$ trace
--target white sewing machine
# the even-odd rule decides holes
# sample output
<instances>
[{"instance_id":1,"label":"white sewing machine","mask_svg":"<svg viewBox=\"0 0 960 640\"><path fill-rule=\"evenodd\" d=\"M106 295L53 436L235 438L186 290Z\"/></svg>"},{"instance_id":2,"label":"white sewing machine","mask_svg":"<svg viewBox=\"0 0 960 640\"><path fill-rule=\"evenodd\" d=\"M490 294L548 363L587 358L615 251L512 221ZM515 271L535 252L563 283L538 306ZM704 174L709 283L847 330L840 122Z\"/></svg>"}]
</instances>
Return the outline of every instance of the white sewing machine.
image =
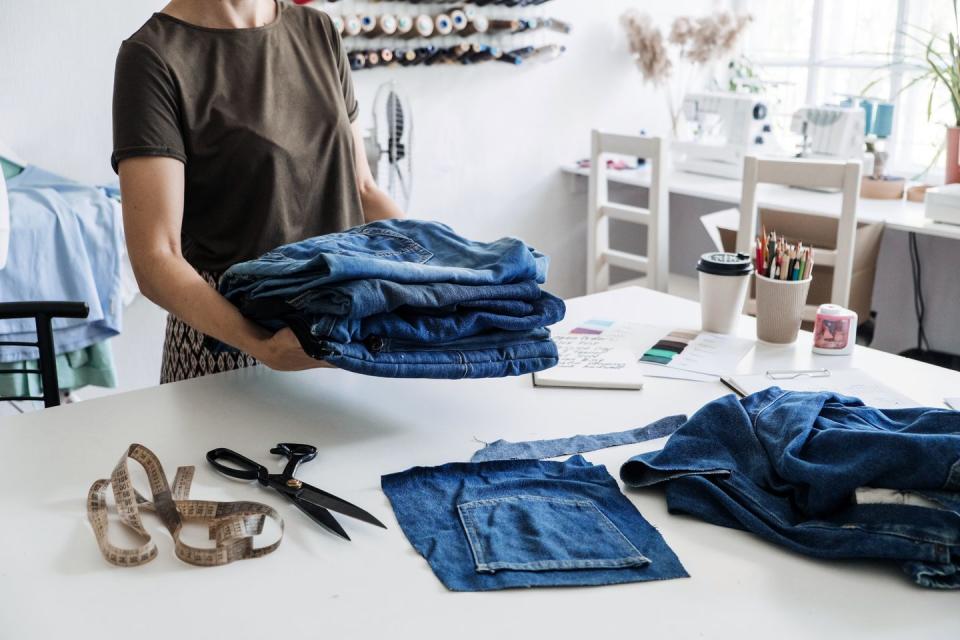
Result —
<instances>
[{"instance_id":1,"label":"white sewing machine","mask_svg":"<svg viewBox=\"0 0 960 640\"><path fill-rule=\"evenodd\" d=\"M801 108L793 115L790 128L792 132L803 136L803 145L800 157L847 159L862 160L864 155L865 135L865 110L861 107L820 106Z\"/></svg>"},{"instance_id":2,"label":"white sewing machine","mask_svg":"<svg viewBox=\"0 0 960 640\"><path fill-rule=\"evenodd\" d=\"M672 148L675 154L674 166L679 170L734 179L742 178L743 159L747 155L774 151L767 105L755 95L730 93L693 93L685 96L682 109L683 116L692 128L692 139L673 141Z\"/></svg>"}]
</instances>

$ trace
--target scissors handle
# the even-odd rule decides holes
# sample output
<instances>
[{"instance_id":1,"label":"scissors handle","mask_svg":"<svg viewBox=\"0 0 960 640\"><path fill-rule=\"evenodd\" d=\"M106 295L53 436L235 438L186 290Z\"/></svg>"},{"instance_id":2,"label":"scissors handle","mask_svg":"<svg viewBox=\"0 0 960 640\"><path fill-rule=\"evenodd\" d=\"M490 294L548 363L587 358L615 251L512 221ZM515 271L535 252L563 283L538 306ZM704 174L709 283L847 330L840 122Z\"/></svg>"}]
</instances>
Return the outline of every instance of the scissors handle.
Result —
<instances>
[{"instance_id":1,"label":"scissors handle","mask_svg":"<svg viewBox=\"0 0 960 640\"><path fill-rule=\"evenodd\" d=\"M217 448L207 452L206 458L220 473L235 478L247 480L256 480L266 486L269 473L268 469L259 464L232 450L225 448ZM222 465L222 461L231 462L234 466Z\"/></svg>"},{"instance_id":2,"label":"scissors handle","mask_svg":"<svg viewBox=\"0 0 960 640\"><path fill-rule=\"evenodd\" d=\"M279 443L276 447L272 448L270 452L277 455L282 455L288 458L288 462L283 472L284 478L293 478L298 466L303 462L307 462L314 459L317 454L317 448L311 445L292 443Z\"/></svg>"}]
</instances>

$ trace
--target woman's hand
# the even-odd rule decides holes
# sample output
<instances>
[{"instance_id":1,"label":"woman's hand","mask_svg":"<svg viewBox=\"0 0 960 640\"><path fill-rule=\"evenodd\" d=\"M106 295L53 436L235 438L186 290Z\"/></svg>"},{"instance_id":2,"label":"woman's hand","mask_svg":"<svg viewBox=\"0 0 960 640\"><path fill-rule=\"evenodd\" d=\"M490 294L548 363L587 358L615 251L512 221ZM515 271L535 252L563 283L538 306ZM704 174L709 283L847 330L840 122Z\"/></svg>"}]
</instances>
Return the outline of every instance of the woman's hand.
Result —
<instances>
[{"instance_id":1,"label":"woman's hand","mask_svg":"<svg viewBox=\"0 0 960 640\"><path fill-rule=\"evenodd\" d=\"M329 363L314 358L305 353L299 341L291 329L285 327L262 341L259 346L252 355L262 363L272 369L280 371L298 371L322 367L333 367Z\"/></svg>"}]
</instances>

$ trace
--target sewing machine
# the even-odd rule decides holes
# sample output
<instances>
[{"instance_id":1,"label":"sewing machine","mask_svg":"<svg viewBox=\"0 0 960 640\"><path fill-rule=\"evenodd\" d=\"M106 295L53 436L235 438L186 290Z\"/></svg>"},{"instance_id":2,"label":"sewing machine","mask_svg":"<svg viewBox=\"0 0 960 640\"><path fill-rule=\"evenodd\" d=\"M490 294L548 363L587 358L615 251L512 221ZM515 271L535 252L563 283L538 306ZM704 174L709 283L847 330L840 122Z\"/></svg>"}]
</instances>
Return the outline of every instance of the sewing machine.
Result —
<instances>
[{"instance_id":1,"label":"sewing machine","mask_svg":"<svg viewBox=\"0 0 960 640\"><path fill-rule=\"evenodd\" d=\"M864 156L865 143L866 113L861 106L842 107L838 106L802 107L792 116L790 128L792 132L803 136L803 143L800 156L810 158L829 158L845 160L851 159L862 160Z\"/></svg>"},{"instance_id":2,"label":"sewing machine","mask_svg":"<svg viewBox=\"0 0 960 640\"><path fill-rule=\"evenodd\" d=\"M672 145L675 156L674 166L679 170L708 175L737 179L742 177L743 160L746 155L772 151L772 128L768 118L767 105L755 95L730 93L693 93L685 96L682 108L682 115L692 129L692 140L675 140Z\"/></svg>"}]
</instances>

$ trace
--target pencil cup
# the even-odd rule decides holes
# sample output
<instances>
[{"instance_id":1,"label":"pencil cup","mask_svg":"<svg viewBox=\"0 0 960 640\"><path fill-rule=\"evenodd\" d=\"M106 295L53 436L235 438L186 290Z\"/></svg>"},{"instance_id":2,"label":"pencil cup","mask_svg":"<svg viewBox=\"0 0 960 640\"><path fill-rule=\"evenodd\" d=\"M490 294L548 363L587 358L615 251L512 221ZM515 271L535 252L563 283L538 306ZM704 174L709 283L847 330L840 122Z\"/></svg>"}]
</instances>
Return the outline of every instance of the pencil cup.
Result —
<instances>
[{"instance_id":1,"label":"pencil cup","mask_svg":"<svg viewBox=\"0 0 960 640\"><path fill-rule=\"evenodd\" d=\"M770 343L787 344L796 341L802 321L804 309L812 278L798 281L777 280L756 274L756 300L757 336L759 340Z\"/></svg>"}]
</instances>

